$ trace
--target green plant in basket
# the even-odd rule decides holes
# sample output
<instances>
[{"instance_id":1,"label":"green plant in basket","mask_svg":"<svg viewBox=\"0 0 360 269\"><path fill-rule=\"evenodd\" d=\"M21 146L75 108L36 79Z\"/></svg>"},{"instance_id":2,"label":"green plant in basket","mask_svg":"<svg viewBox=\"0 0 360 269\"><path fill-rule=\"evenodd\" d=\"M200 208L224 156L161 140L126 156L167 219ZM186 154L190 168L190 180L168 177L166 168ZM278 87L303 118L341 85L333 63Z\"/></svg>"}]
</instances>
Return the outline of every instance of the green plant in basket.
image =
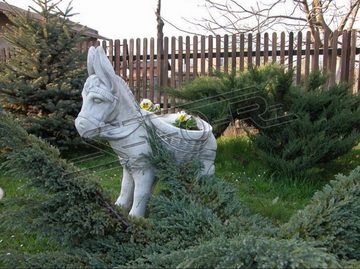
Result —
<instances>
[{"instance_id":1,"label":"green plant in basket","mask_svg":"<svg viewBox=\"0 0 360 269\"><path fill-rule=\"evenodd\" d=\"M182 112L178 112L177 115L176 119L174 123L174 126L185 129L190 130L199 130L198 126L197 128L197 123L194 117L190 115L189 115L184 111L180 111Z\"/></svg>"}]
</instances>

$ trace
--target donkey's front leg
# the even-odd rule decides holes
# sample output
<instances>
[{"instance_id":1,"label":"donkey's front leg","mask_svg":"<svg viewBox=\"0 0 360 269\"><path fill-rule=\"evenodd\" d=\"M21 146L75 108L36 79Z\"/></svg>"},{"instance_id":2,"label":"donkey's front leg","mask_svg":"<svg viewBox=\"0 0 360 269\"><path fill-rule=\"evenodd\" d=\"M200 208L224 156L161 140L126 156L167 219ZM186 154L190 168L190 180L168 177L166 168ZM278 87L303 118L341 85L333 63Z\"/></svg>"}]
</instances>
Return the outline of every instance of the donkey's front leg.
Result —
<instances>
[{"instance_id":1,"label":"donkey's front leg","mask_svg":"<svg viewBox=\"0 0 360 269\"><path fill-rule=\"evenodd\" d=\"M153 182L154 182L154 174L153 169L149 168L145 170L140 170L142 169L132 171L132 175L134 180L135 186L134 192L133 203L131 210L129 213L130 215L139 217L143 217L145 214L147 203L151 194Z\"/></svg>"},{"instance_id":2,"label":"donkey's front leg","mask_svg":"<svg viewBox=\"0 0 360 269\"><path fill-rule=\"evenodd\" d=\"M129 210L130 210L131 206L132 206L134 190L134 181L132 175L131 175L126 167L123 167L123 176L121 184L121 189L120 194L115 204L123 207Z\"/></svg>"}]
</instances>

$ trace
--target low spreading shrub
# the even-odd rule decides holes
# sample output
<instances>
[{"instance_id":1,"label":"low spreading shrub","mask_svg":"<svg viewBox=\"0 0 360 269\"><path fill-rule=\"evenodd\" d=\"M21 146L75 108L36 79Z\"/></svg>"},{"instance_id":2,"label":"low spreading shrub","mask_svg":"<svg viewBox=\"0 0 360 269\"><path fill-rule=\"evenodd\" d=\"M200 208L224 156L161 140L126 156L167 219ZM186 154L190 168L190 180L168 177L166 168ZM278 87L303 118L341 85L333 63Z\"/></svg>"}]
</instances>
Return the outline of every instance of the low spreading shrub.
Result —
<instances>
[{"instance_id":1,"label":"low spreading shrub","mask_svg":"<svg viewBox=\"0 0 360 269\"><path fill-rule=\"evenodd\" d=\"M281 229L281 234L287 238L297 238L307 240L316 240L318 244L337 256L342 259L360 259L360 167L358 167L347 176L339 175L321 190L314 195L310 204L293 216Z\"/></svg>"},{"instance_id":2,"label":"low spreading shrub","mask_svg":"<svg viewBox=\"0 0 360 269\"><path fill-rule=\"evenodd\" d=\"M300 236L295 236L298 230L294 231L283 226L281 231L265 218L253 214L237 200L235 191L232 185L214 176L204 177L199 174L201 166L195 162L176 165L173 156L162 148L154 137L149 140L153 148L153 154L143 158L149 158L156 168L156 173L159 186L150 201L147 219L126 219L116 208L112 207L101 189L91 178L86 179L79 177L75 168L58 157L58 151L41 140L28 135L7 116L1 113L0 126L0 147L7 145L4 165L10 172L25 177L45 195L25 218L8 219L1 222L1 226L10 230L12 222L23 222L22 228L27 231L30 218L30 224L38 223L36 231L62 243L61 249L39 253L29 253L13 252L10 258L4 251L0 251L0 266L7 267L71 268L75 266L79 268L130 267L166 268L170 267L199 268L231 267L250 268L268 267L295 268L339 268L339 258L356 258L359 231L356 227L358 212L357 198L358 194L358 184L351 183L358 179L359 170L355 172L351 179L341 180L332 186L344 186L344 188L337 188L323 196L324 204L341 205L333 210L324 211L324 223L330 228L323 231L321 227L316 230L315 214L310 214L314 224ZM339 230L349 229L349 233L341 239L329 223L338 219L344 211L343 226L338 225ZM356 264L356 261L345 260L343 264ZM292 227L293 223L297 223L295 218L289 222L288 227ZM314 231L325 236L315 238ZM12 217L0 214L1 220ZM355 216L350 217L349 212L355 212Z\"/></svg>"},{"instance_id":3,"label":"low spreading shrub","mask_svg":"<svg viewBox=\"0 0 360 269\"><path fill-rule=\"evenodd\" d=\"M316 248L309 243L293 240L281 240L270 238L245 235L237 235L231 238L219 237L212 240L190 248L171 252L155 253L140 258L130 263L128 267L119 267L122 268L341 268L335 257L326 253L323 249Z\"/></svg>"},{"instance_id":4,"label":"low spreading shrub","mask_svg":"<svg viewBox=\"0 0 360 269\"><path fill-rule=\"evenodd\" d=\"M35 214L29 218L33 220L31 225L41 229L45 232L52 235L57 235L61 241L78 243L85 239L102 236L108 233L114 232L121 221L126 222L112 205L108 198L101 188L95 181L81 175L76 168L59 157L59 151L44 141L32 135L28 135L24 130L15 123L13 118L2 113L0 116L0 148L7 148L5 159L1 165L8 173L28 180L28 185L37 187L44 195L47 199L43 199L36 204L31 203L34 208L29 213Z\"/></svg>"}]
</instances>

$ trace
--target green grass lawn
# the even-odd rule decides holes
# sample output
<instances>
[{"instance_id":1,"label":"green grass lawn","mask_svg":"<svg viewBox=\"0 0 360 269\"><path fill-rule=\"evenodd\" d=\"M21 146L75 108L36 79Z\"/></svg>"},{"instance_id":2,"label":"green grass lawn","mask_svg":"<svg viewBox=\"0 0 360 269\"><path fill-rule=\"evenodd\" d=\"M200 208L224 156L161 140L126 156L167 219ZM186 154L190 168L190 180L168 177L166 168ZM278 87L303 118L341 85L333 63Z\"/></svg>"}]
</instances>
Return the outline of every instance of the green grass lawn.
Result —
<instances>
[{"instance_id":1,"label":"green grass lawn","mask_svg":"<svg viewBox=\"0 0 360 269\"><path fill-rule=\"evenodd\" d=\"M270 218L274 223L279 224L286 222L297 210L301 209L307 204L314 193L340 172L346 174L360 164L360 144L344 156L324 166L324 172L318 180L293 180L286 178L277 178L267 175L267 170L257 157L246 137L223 137L218 140L218 150L216 162L216 175L233 184L238 192L239 200L247 206L254 212ZM118 195L120 190L121 168L117 160L117 156L110 151L106 150L69 157L69 159L82 169L95 176L101 185L109 194L114 202ZM0 229L0 252L10 253L14 251L33 253L61 248L56 242L52 242L45 238L41 238L37 233L30 233L24 234L23 230L15 224L12 230ZM14 214L21 209L22 197L26 197L35 199L38 194L35 190L26 186L26 179L15 178L5 174L5 170L0 171L0 185L5 191L5 197L0 203L0 215L3 220L6 215Z\"/></svg>"},{"instance_id":2,"label":"green grass lawn","mask_svg":"<svg viewBox=\"0 0 360 269\"><path fill-rule=\"evenodd\" d=\"M347 154L323 166L324 171L317 180L298 179L294 180L287 178L281 178L269 176L266 169L260 160L256 155L247 138L242 135L237 137L223 137L218 140L218 147L216 165L216 174L220 177L228 181L233 183L238 191L240 201L247 205L252 211L268 217L276 223L284 223L298 210L304 208L315 192L332 179L336 174L341 173L347 174L360 164L360 144Z\"/></svg>"}]
</instances>

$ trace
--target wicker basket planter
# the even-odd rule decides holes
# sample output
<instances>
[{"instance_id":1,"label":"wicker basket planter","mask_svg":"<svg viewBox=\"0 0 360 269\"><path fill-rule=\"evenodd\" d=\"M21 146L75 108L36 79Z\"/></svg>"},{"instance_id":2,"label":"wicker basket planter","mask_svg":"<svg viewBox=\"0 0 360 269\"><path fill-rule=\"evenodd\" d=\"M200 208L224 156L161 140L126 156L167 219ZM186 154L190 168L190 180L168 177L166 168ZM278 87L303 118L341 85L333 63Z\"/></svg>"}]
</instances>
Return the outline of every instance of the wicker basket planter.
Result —
<instances>
[{"instance_id":1,"label":"wicker basket planter","mask_svg":"<svg viewBox=\"0 0 360 269\"><path fill-rule=\"evenodd\" d=\"M176 119L177 115L176 114L156 115L154 114L150 116L150 120L158 136L165 145L175 151L176 155L176 159L180 162L185 159L189 159L189 156L196 156L201 154L206 149L205 147L209 137L212 133L212 126L198 117L194 117L197 123L198 130L190 130L179 128L173 125Z\"/></svg>"}]
</instances>

